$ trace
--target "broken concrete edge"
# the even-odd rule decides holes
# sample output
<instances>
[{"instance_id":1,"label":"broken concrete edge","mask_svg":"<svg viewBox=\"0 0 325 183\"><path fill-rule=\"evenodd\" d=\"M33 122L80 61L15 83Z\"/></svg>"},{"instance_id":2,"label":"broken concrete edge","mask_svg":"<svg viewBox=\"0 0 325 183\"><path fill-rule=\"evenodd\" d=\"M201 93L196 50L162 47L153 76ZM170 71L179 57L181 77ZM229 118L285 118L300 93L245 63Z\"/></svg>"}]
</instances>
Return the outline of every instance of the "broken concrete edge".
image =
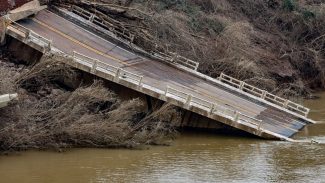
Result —
<instances>
[{"instance_id":1,"label":"broken concrete edge","mask_svg":"<svg viewBox=\"0 0 325 183\"><path fill-rule=\"evenodd\" d=\"M239 89L226 84L216 79L194 70L188 68L179 64L172 63L158 58L139 47L120 38L119 38L112 33L98 26L89 25L87 21L83 21L71 15L67 12L55 6L51 6L49 10L65 18L79 26L93 33L98 35L103 38L108 40L119 46L121 46L145 57L147 57L158 61L173 67L179 70L184 71L201 79L226 90L246 98L247 99L254 102L257 102L262 105L267 105L277 109L282 110L308 123L314 124L318 122L311 119L282 107L260 98L253 95L245 92Z\"/></svg>"},{"instance_id":2,"label":"broken concrete edge","mask_svg":"<svg viewBox=\"0 0 325 183\"><path fill-rule=\"evenodd\" d=\"M29 17L29 16L37 14L38 12L47 8L47 6L41 6L38 0L33 0L35 1L31 1L15 9L10 11L4 16L0 17L0 45L2 45L5 43L5 39L6 29L7 25L12 21L13 22Z\"/></svg>"},{"instance_id":3,"label":"broken concrete edge","mask_svg":"<svg viewBox=\"0 0 325 183\"><path fill-rule=\"evenodd\" d=\"M5 107L7 106L9 102L13 100L18 98L18 94L16 93L12 94L10 94L0 95L0 108Z\"/></svg>"},{"instance_id":4,"label":"broken concrete edge","mask_svg":"<svg viewBox=\"0 0 325 183\"><path fill-rule=\"evenodd\" d=\"M27 18L28 17L37 13L42 10L47 8L47 6L41 6L38 0L34 0L34 1L29 2L13 10L12 10L7 14L8 18L12 21L16 21Z\"/></svg>"}]
</instances>

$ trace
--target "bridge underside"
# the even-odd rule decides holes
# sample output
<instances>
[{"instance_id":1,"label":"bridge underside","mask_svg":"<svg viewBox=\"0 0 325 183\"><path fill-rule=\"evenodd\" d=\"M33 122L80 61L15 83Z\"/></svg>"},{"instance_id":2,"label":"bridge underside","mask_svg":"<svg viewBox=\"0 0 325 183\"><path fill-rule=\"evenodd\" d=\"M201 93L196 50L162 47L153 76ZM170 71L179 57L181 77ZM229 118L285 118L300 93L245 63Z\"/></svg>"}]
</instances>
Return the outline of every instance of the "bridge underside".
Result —
<instances>
[{"instance_id":1,"label":"bridge underside","mask_svg":"<svg viewBox=\"0 0 325 183\"><path fill-rule=\"evenodd\" d=\"M301 117L262 102L257 101L253 98L249 99L219 85L212 83L178 68L169 65L151 58L145 58L123 48L73 23L65 18L47 10L42 10L34 17L19 22L19 24L39 35L44 38L52 40L50 51L70 55L70 60L66 63L77 68L122 85L148 95L170 103L228 125L245 131L264 138L274 138L287 140L310 122ZM18 27L12 26L8 26L7 34L43 52L47 46L34 35L26 38L26 34L16 29ZM80 21L84 18L74 15ZM88 60L95 60L101 61L92 63Z\"/></svg>"}]
</instances>

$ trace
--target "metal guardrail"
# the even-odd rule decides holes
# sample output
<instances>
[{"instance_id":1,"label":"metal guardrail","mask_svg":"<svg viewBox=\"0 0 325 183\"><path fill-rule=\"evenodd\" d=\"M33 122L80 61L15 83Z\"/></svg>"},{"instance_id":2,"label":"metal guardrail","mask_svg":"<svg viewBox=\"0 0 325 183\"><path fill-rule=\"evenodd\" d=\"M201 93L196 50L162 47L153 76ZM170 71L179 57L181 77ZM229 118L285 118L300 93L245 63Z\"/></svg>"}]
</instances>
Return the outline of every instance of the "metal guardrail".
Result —
<instances>
[{"instance_id":1,"label":"metal guardrail","mask_svg":"<svg viewBox=\"0 0 325 183\"><path fill-rule=\"evenodd\" d=\"M278 106L285 108L289 110L305 117L307 117L309 113L310 109L303 106L299 104L293 102L287 99L285 99L270 93L266 91L253 86L248 84L243 81L237 79L222 73L218 79L223 82L229 84L229 85L239 89L244 92L251 94L257 97L272 103Z\"/></svg>"}]
</instances>

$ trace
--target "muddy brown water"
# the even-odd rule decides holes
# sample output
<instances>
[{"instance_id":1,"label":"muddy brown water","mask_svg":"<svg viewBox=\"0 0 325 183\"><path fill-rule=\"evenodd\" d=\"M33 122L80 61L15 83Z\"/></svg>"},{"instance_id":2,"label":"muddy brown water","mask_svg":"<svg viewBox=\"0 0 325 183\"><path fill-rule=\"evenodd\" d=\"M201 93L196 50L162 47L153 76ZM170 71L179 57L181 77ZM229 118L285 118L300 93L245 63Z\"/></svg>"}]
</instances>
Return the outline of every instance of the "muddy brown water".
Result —
<instances>
[{"instance_id":1,"label":"muddy brown water","mask_svg":"<svg viewBox=\"0 0 325 183\"><path fill-rule=\"evenodd\" d=\"M7 183L24 182L29 183L49 183L60 182L64 183L85 182L163 182L237 182L308 182L325 182L325 145L302 143L294 143L274 141L268 141L245 137L199 133L187 133L182 135L169 147L151 147L147 150L95 149L74 149L63 153L30 151L8 156L0 156L0 183ZM320 123L306 128L294 138L314 140L325 142L325 123ZM315 120L320 121L325 120L325 93L321 93L321 99L305 101L305 105L312 109L311 117Z\"/></svg>"}]
</instances>

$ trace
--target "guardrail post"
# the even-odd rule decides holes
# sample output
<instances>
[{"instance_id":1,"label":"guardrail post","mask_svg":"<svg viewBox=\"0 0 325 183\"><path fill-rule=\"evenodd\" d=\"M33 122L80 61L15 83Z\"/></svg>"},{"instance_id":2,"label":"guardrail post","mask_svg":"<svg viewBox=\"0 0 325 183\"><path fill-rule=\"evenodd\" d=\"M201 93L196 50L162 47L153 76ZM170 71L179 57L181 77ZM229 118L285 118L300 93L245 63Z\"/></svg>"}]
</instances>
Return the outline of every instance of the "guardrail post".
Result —
<instances>
[{"instance_id":1,"label":"guardrail post","mask_svg":"<svg viewBox=\"0 0 325 183\"><path fill-rule=\"evenodd\" d=\"M52 44L52 40L49 40L47 47L48 45L48 51L51 51Z\"/></svg>"},{"instance_id":2,"label":"guardrail post","mask_svg":"<svg viewBox=\"0 0 325 183\"><path fill-rule=\"evenodd\" d=\"M240 84L239 89L242 90L243 90L244 84L245 86L245 82L241 81L240 80Z\"/></svg>"},{"instance_id":3,"label":"guardrail post","mask_svg":"<svg viewBox=\"0 0 325 183\"><path fill-rule=\"evenodd\" d=\"M28 40L31 34L31 30L27 29L27 30L25 34L25 41Z\"/></svg>"},{"instance_id":4,"label":"guardrail post","mask_svg":"<svg viewBox=\"0 0 325 183\"><path fill-rule=\"evenodd\" d=\"M89 21L92 22L93 22L95 15L96 14L91 14L90 18L89 16Z\"/></svg>"},{"instance_id":5,"label":"guardrail post","mask_svg":"<svg viewBox=\"0 0 325 183\"><path fill-rule=\"evenodd\" d=\"M214 114L213 113L215 107L215 104L212 104L210 108L210 114Z\"/></svg>"},{"instance_id":6,"label":"guardrail post","mask_svg":"<svg viewBox=\"0 0 325 183\"><path fill-rule=\"evenodd\" d=\"M95 73L96 73L97 66L98 62L98 60L95 60L93 64L90 72L94 74Z\"/></svg>"},{"instance_id":7,"label":"guardrail post","mask_svg":"<svg viewBox=\"0 0 325 183\"><path fill-rule=\"evenodd\" d=\"M259 120L259 122L257 128L258 131L261 131L262 120Z\"/></svg>"},{"instance_id":8,"label":"guardrail post","mask_svg":"<svg viewBox=\"0 0 325 183\"><path fill-rule=\"evenodd\" d=\"M224 75L222 71L220 75L217 79L219 79L217 80L221 81Z\"/></svg>"},{"instance_id":9,"label":"guardrail post","mask_svg":"<svg viewBox=\"0 0 325 183\"><path fill-rule=\"evenodd\" d=\"M114 80L117 82L118 82L120 78L121 68L118 68L116 72Z\"/></svg>"},{"instance_id":10,"label":"guardrail post","mask_svg":"<svg viewBox=\"0 0 325 183\"><path fill-rule=\"evenodd\" d=\"M192 96L190 93L187 97L185 104L187 106L189 106L191 102L193 96Z\"/></svg>"},{"instance_id":11,"label":"guardrail post","mask_svg":"<svg viewBox=\"0 0 325 183\"><path fill-rule=\"evenodd\" d=\"M199 63L196 63L195 70L196 72L199 66Z\"/></svg>"},{"instance_id":12,"label":"guardrail post","mask_svg":"<svg viewBox=\"0 0 325 183\"><path fill-rule=\"evenodd\" d=\"M142 84L143 80L143 76L141 76L139 82L138 86L141 87L142 87L142 86L143 82Z\"/></svg>"},{"instance_id":13,"label":"guardrail post","mask_svg":"<svg viewBox=\"0 0 325 183\"><path fill-rule=\"evenodd\" d=\"M170 60L172 63L176 62L177 57L178 57L176 53L172 53L173 56L172 57Z\"/></svg>"},{"instance_id":14,"label":"guardrail post","mask_svg":"<svg viewBox=\"0 0 325 183\"><path fill-rule=\"evenodd\" d=\"M223 78L224 74L225 73L221 72L220 77L221 78Z\"/></svg>"},{"instance_id":15,"label":"guardrail post","mask_svg":"<svg viewBox=\"0 0 325 183\"><path fill-rule=\"evenodd\" d=\"M240 113L236 111L235 110L234 119L232 119L236 122L238 122L239 118L239 115Z\"/></svg>"},{"instance_id":16,"label":"guardrail post","mask_svg":"<svg viewBox=\"0 0 325 183\"><path fill-rule=\"evenodd\" d=\"M263 90L261 97L263 99L265 99L267 92L268 91Z\"/></svg>"},{"instance_id":17,"label":"guardrail post","mask_svg":"<svg viewBox=\"0 0 325 183\"><path fill-rule=\"evenodd\" d=\"M287 108L289 103L289 100L287 98L286 100L283 104L283 107Z\"/></svg>"},{"instance_id":18,"label":"guardrail post","mask_svg":"<svg viewBox=\"0 0 325 183\"><path fill-rule=\"evenodd\" d=\"M168 92L169 86L166 86L165 94L163 95L167 96Z\"/></svg>"}]
</instances>

